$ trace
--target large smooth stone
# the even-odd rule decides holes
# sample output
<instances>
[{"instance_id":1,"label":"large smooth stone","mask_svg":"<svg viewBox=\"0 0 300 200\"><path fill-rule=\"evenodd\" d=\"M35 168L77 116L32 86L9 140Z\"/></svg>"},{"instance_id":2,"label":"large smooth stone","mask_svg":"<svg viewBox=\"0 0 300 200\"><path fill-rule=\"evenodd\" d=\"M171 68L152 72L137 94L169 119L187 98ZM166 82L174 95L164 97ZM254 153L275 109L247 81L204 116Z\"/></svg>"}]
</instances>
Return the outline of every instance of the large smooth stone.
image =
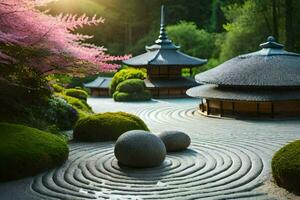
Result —
<instances>
[{"instance_id":1,"label":"large smooth stone","mask_svg":"<svg viewBox=\"0 0 300 200\"><path fill-rule=\"evenodd\" d=\"M166 149L164 144L161 139L157 136L149 132L140 130L135 130L126 132L119 137L116 142L114 152L115 156L120 164L125 166L132 167L145 168L158 166L164 161L166 154Z\"/></svg>"},{"instance_id":2,"label":"large smooth stone","mask_svg":"<svg viewBox=\"0 0 300 200\"><path fill-rule=\"evenodd\" d=\"M164 143L166 148L168 152L185 150L186 149L188 148L191 142L191 141L190 137L186 134L182 132L178 131L165 131L163 132L162 132L158 135Z\"/></svg>"}]
</instances>

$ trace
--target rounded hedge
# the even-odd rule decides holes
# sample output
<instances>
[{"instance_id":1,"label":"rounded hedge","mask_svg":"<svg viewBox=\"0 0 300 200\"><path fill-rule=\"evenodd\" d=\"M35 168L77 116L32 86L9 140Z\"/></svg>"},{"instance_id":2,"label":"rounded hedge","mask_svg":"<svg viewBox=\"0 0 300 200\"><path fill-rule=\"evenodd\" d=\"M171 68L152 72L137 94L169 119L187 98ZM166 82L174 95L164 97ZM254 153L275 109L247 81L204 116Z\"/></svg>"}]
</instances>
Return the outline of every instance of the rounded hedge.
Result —
<instances>
[{"instance_id":1,"label":"rounded hedge","mask_svg":"<svg viewBox=\"0 0 300 200\"><path fill-rule=\"evenodd\" d=\"M116 140L119 136L125 132L132 130L149 130L145 123L138 117L134 115L122 112L108 112L104 113L96 114L85 117L78 120L75 126L73 134L75 140L96 142L99 141L112 141Z\"/></svg>"},{"instance_id":2,"label":"rounded hedge","mask_svg":"<svg viewBox=\"0 0 300 200\"><path fill-rule=\"evenodd\" d=\"M147 76L146 72L144 70L132 68L125 68L127 69L123 69L118 72L113 76L112 81L110 85L110 91L112 95L116 90L116 87L122 82L129 79L145 79Z\"/></svg>"},{"instance_id":3,"label":"rounded hedge","mask_svg":"<svg viewBox=\"0 0 300 200\"><path fill-rule=\"evenodd\" d=\"M139 101L147 101L151 100L151 95L149 91L145 90L143 92L135 93L130 93L120 92L116 91L113 95L113 99L116 101L122 102Z\"/></svg>"},{"instance_id":4,"label":"rounded hedge","mask_svg":"<svg viewBox=\"0 0 300 200\"><path fill-rule=\"evenodd\" d=\"M88 96L88 93L85 91L80 89L70 88L72 89L67 89L65 92L66 95L80 99L86 100Z\"/></svg>"},{"instance_id":5,"label":"rounded hedge","mask_svg":"<svg viewBox=\"0 0 300 200\"><path fill-rule=\"evenodd\" d=\"M0 137L0 181L6 181L18 179L23 177L32 176L44 171L52 168L62 164L68 157L69 150L66 141L59 137L55 135L32 128L21 125L12 124L6 123L0 123L0 130L1 128Z\"/></svg>"},{"instance_id":6,"label":"rounded hedge","mask_svg":"<svg viewBox=\"0 0 300 200\"><path fill-rule=\"evenodd\" d=\"M129 93L136 93L143 92L145 89L145 84L143 80L139 79L129 79L122 82L117 86L116 90L120 92Z\"/></svg>"},{"instance_id":7,"label":"rounded hedge","mask_svg":"<svg viewBox=\"0 0 300 200\"><path fill-rule=\"evenodd\" d=\"M278 185L292 192L299 193L300 193L300 140L291 143L285 146L278 151L274 156L272 160L272 173L275 180Z\"/></svg>"}]
</instances>

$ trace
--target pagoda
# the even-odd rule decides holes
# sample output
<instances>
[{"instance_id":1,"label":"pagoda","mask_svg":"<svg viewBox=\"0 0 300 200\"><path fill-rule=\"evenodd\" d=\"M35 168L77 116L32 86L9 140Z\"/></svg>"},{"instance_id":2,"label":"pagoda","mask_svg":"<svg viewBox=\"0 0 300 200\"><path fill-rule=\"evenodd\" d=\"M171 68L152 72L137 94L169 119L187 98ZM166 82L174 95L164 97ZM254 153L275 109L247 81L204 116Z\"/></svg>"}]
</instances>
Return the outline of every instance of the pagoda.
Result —
<instances>
[{"instance_id":1,"label":"pagoda","mask_svg":"<svg viewBox=\"0 0 300 200\"><path fill-rule=\"evenodd\" d=\"M182 77L182 68L189 68L191 72L191 68L196 66L200 66L206 63L208 61L205 59L201 59L190 56L180 52L180 47L173 44L173 43L168 37L165 26L164 11L164 5L161 8L161 15L160 34L154 45L150 46L146 46L146 53L137 56L127 60L122 61L125 65L137 68L145 68L147 71L147 75L148 77L145 81L146 87L151 92L153 97L159 98L164 97L186 97L186 90L191 87L198 85L191 77Z\"/></svg>"}]
</instances>

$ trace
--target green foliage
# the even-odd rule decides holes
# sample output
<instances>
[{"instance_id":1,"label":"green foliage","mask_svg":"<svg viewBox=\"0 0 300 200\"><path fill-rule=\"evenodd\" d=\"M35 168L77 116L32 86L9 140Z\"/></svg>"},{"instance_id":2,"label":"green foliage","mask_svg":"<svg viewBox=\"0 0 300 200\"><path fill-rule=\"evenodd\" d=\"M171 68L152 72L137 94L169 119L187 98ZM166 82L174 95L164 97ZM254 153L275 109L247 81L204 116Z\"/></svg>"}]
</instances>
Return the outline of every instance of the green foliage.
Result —
<instances>
[{"instance_id":1,"label":"green foliage","mask_svg":"<svg viewBox=\"0 0 300 200\"><path fill-rule=\"evenodd\" d=\"M139 79L129 79L124 81L119 84L118 85L116 89L117 91L121 92L132 93L137 92L135 93L142 92L145 88L145 84L143 80Z\"/></svg>"},{"instance_id":2,"label":"green foliage","mask_svg":"<svg viewBox=\"0 0 300 200\"><path fill-rule=\"evenodd\" d=\"M66 89L65 92L66 95L69 96L74 97L79 99L84 100L86 101L88 96L88 93L86 91L79 89L69 88L71 89Z\"/></svg>"},{"instance_id":3,"label":"green foliage","mask_svg":"<svg viewBox=\"0 0 300 200\"><path fill-rule=\"evenodd\" d=\"M53 88L54 92L58 92L59 93L64 91L64 87L61 86L57 84L54 84L50 86Z\"/></svg>"},{"instance_id":4,"label":"green foliage","mask_svg":"<svg viewBox=\"0 0 300 200\"><path fill-rule=\"evenodd\" d=\"M216 34L207 32L206 30L202 29L198 29L198 28L195 23L191 22L189 22L181 21L179 24L175 25L168 26L167 29L169 36L174 42L176 44L180 44L181 48L182 51L192 56L198 57L201 58L209 58L213 55L216 48L215 42L216 38Z\"/></svg>"},{"instance_id":5,"label":"green foliage","mask_svg":"<svg viewBox=\"0 0 300 200\"><path fill-rule=\"evenodd\" d=\"M274 156L272 160L272 173L275 180L278 185L288 190L293 192L300 193L300 140L291 143L285 146L278 151Z\"/></svg>"},{"instance_id":6,"label":"green foliage","mask_svg":"<svg viewBox=\"0 0 300 200\"><path fill-rule=\"evenodd\" d=\"M32 176L44 171L52 168L62 164L68 157L69 150L66 141L52 134L35 129L20 125L4 123L0 123L0 127L1 131L0 136L0 181L6 181L13 180L28 176Z\"/></svg>"},{"instance_id":7,"label":"green foliage","mask_svg":"<svg viewBox=\"0 0 300 200\"><path fill-rule=\"evenodd\" d=\"M138 117L134 115L122 112L108 112L106 113L96 114L85 117L78 120L74 129L74 140L97 142L98 141L108 141L115 140L122 134L127 131L132 130L149 130L145 123Z\"/></svg>"},{"instance_id":8,"label":"green foliage","mask_svg":"<svg viewBox=\"0 0 300 200\"><path fill-rule=\"evenodd\" d=\"M53 96L53 97L49 99L49 105L45 111L44 110L45 115L45 118L47 122L54 125L60 130L68 130L72 129L79 117L79 115L77 111L63 99Z\"/></svg>"},{"instance_id":9,"label":"green foliage","mask_svg":"<svg viewBox=\"0 0 300 200\"><path fill-rule=\"evenodd\" d=\"M129 79L142 79L142 80L146 78L146 72L140 69L129 68L125 68L116 73L113 78L110 87L110 91L112 95L116 90L116 87L122 82Z\"/></svg>"},{"instance_id":10,"label":"green foliage","mask_svg":"<svg viewBox=\"0 0 300 200\"><path fill-rule=\"evenodd\" d=\"M265 19L266 16L271 16L270 9L261 10L263 7L256 1L248 1L241 5L234 4L224 8L225 16L230 22L223 26L227 32L225 38L224 42L221 46L220 60L225 61L231 58L241 54L259 50L259 44L266 40L268 35L272 34L268 28ZM271 20L270 18L266 20Z\"/></svg>"},{"instance_id":11,"label":"green foliage","mask_svg":"<svg viewBox=\"0 0 300 200\"><path fill-rule=\"evenodd\" d=\"M62 98L76 110L79 114L79 118L81 118L93 113L90 106L89 106L85 100L82 100L74 97L68 96L62 93L56 93L55 95Z\"/></svg>"}]
</instances>

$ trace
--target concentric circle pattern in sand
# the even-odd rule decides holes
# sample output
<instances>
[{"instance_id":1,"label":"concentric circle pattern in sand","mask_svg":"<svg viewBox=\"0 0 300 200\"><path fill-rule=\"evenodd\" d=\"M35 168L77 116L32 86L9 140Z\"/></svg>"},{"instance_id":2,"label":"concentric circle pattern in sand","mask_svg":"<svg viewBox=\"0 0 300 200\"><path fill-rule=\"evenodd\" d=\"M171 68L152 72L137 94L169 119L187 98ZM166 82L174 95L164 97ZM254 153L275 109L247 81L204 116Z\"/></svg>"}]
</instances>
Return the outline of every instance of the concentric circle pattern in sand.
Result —
<instances>
[{"instance_id":1,"label":"concentric circle pattern in sand","mask_svg":"<svg viewBox=\"0 0 300 200\"><path fill-rule=\"evenodd\" d=\"M35 177L31 183L27 192L41 199L66 199L70 200L85 199L244 199L269 199L268 195L260 189L264 182L270 178L270 161L275 151L288 142L299 138L300 120L278 121L244 121L220 119L214 119L200 116L196 110L197 102L193 100L167 101L145 104L120 104L114 103L109 100L91 99L88 101L96 111L127 111L138 115L143 118L153 132L157 133L164 130L180 130L188 133L192 140L192 144L189 149L183 152L169 154L161 167L147 169L140 169L120 168L113 154L114 143L73 143L69 146L71 150L69 159L65 165L61 167Z\"/></svg>"}]
</instances>

